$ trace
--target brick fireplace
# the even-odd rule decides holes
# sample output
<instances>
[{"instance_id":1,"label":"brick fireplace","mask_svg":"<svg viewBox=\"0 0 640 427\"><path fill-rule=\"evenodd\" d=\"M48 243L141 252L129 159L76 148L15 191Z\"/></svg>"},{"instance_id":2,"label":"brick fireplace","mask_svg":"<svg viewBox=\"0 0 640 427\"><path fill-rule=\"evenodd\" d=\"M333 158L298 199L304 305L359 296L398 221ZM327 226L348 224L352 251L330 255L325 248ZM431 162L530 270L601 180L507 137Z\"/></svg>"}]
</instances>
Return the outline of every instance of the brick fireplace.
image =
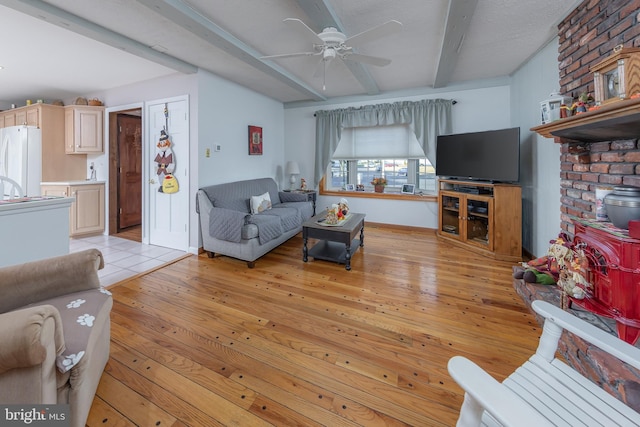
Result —
<instances>
[{"instance_id":1,"label":"brick fireplace","mask_svg":"<svg viewBox=\"0 0 640 427\"><path fill-rule=\"evenodd\" d=\"M559 24L559 73L560 93L576 97L585 92L594 94L593 75L589 68L612 54L614 47L621 44L625 47L640 47L640 0L585 0L564 20ZM640 186L640 146L638 142L640 133L622 140L605 140L594 142L569 142L556 137L556 142L561 143L561 228L570 234L574 232L571 222L570 216L594 219L596 210L595 190L598 185L609 186L624 184Z\"/></svg>"},{"instance_id":2,"label":"brick fireplace","mask_svg":"<svg viewBox=\"0 0 640 427\"><path fill-rule=\"evenodd\" d=\"M577 233L572 218L596 219L596 190L598 186L632 185L640 187L640 100L627 100L606 105L597 111L546 125L533 129L561 144L560 173L561 229L573 236ZM584 0L559 26L559 81L561 94L576 97L585 92L594 94L593 75L590 68L611 55L615 46L640 47L640 0ZM640 372L612 358L573 335L565 333L560 344L559 351L570 365L636 410L640 412ZM560 306L560 291L558 287L525 283L521 280L514 280L515 289L527 304L539 298ZM574 306L572 313L616 335L616 325L611 319L599 316Z\"/></svg>"}]
</instances>

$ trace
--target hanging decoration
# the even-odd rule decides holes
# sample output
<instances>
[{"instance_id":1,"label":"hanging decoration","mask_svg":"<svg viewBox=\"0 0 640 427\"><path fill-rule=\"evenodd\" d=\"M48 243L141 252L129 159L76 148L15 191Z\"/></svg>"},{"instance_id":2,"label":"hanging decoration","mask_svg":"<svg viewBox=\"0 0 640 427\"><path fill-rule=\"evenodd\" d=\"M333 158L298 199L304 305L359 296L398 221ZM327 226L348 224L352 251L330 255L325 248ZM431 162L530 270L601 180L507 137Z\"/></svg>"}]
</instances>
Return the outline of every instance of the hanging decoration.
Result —
<instances>
[{"instance_id":1,"label":"hanging decoration","mask_svg":"<svg viewBox=\"0 0 640 427\"><path fill-rule=\"evenodd\" d=\"M168 129L168 108L166 103L164 109L165 121L165 125L160 132L160 137L158 142L156 145L158 150L154 160L156 163L156 172L160 181L160 186L157 192L166 193L173 193L177 192L179 188L177 180L173 174L175 167L175 162L173 150L171 148L172 144L167 133Z\"/></svg>"}]
</instances>

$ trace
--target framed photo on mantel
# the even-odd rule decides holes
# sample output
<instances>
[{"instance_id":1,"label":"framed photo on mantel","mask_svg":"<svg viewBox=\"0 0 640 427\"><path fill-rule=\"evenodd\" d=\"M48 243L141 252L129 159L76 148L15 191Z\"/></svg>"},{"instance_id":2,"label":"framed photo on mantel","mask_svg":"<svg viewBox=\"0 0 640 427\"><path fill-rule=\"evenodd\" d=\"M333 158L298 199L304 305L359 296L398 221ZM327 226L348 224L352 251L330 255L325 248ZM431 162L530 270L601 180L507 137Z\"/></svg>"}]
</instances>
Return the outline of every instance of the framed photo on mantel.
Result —
<instances>
[{"instance_id":1,"label":"framed photo on mantel","mask_svg":"<svg viewBox=\"0 0 640 427\"><path fill-rule=\"evenodd\" d=\"M263 131L261 127L249 125L248 130L249 140L248 142L249 146L248 147L249 155L263 155Z\"/></svg>"}]
</instances>

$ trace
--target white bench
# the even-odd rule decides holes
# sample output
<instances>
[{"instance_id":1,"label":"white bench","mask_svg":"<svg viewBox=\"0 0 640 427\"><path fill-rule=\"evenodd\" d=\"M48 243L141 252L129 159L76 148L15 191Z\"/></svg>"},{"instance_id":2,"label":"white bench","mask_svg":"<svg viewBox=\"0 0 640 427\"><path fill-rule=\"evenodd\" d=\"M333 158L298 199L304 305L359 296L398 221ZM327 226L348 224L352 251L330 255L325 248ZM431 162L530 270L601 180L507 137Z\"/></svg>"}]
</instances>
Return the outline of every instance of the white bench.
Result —
<instances>
[{"instance_id":1,"label":"white bench","mask_svg":"<svg viewBox=\"0 0 640 427\"><path fill-rule=\"evenodd\" d=\"M640 350L567 312L545 301L537 300L532 303L533 310L545 318L543 330L536 353L501 384L474 363L461 356L452 357L447 365L450 375L466 391L457 425L458 427L487 426L541 427L546 426L640 426L640 414L629 407L580 374L555 356L559 340L564 329L576 335L634 367L640 369Z\"/></svg>"}]
</instances>

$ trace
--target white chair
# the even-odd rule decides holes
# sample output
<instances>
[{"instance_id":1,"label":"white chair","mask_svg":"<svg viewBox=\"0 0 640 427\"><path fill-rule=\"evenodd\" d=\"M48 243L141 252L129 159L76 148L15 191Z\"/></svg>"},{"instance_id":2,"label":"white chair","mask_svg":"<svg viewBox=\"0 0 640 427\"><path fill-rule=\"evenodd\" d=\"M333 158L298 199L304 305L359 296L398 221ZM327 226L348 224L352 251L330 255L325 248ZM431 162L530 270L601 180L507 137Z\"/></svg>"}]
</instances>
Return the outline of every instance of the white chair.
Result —
<instances>
[{"instance_id":1,"label":"white chair","mask_svg":"<svg viewBox=\"0 0 640 427\"><path fill-rule=\"evenodd\" d=\"M640 426L640 414L635 411L569 366L564 361L554 358L563 329L568 331L635 368L640 370L640 349L635 347L565 311L544 301L538 300L532 303L533 309L546 319L536 353L501 384L474 363L461 356L452 357L448 364L449 373L464 390L465 394L458 421L457 427L484 426L513 426L521 427L568 426Z\"/></svg>"},{"instance_id":2,"label":"white chair","mask_svg":"<svg viewBox=\"0 0 640 427\"><path fill-rule=\"evenodd\" d=\"M20 185L15 181L5 176L0 176L0 193L1 199L10 199L8 200L24 197L24 193Z\"/></svg>"}]
</instances>

